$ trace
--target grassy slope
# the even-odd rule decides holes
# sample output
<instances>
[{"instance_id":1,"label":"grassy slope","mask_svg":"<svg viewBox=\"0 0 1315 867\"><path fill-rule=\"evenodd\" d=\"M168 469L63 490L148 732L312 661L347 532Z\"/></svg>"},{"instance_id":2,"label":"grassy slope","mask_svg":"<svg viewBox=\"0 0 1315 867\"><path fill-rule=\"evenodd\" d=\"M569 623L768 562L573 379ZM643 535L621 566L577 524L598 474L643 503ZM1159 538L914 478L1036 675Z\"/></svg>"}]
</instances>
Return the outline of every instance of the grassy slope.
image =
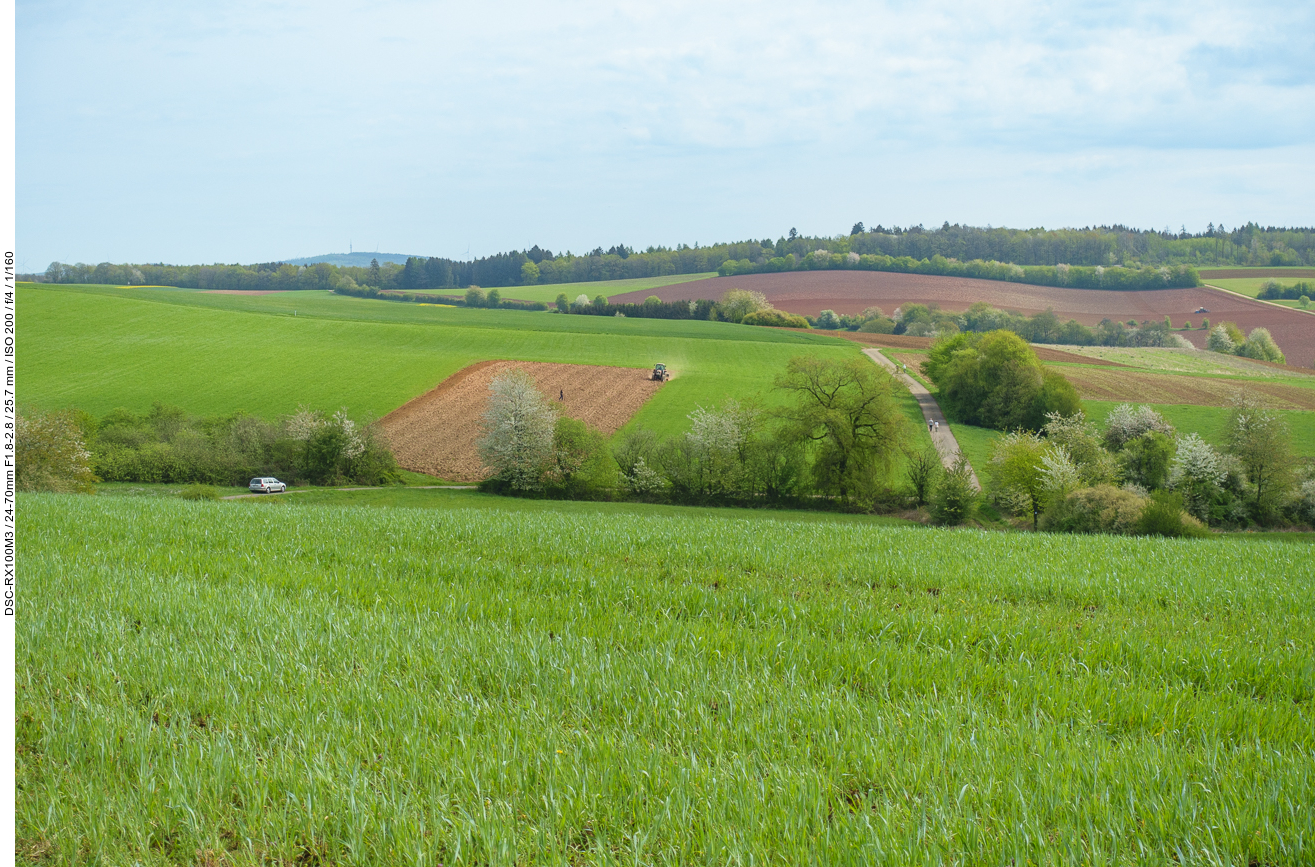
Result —
<instances>
[{"instance_id":1,"label":"grassy slope","mask_svg":"<svg viewBox=\"0 0 1315 867\"><path fill-rule=\"evenodd\" d=\"M354 413L382 415L474 361L497 358L645 367L661 359L678 374L635 419L665 434L681 428L693 407L764 392L790 356L806 352L847 358L859 351L853 344L832 339L721 323L663 321L427 307L306 292L261 296L228 296L170 290L93 290L23 286L19 291L23 354L20 389L24 401L40 406L74 406L99 414L121 405L141 412L157 399L197 413L228 413L241 409L274 417L304 404L328 410L345 405Z\"/></svg>"},{"instance_id":2,"label":"grassy slope","mask_svg":"<svg viewBox=\"0 0 1315 867\"><path fill-rule=\"evenodd\" d=\"M1304 805L1315 799L1314 575L1303 548L1281 543L1054 537L709 517L565 514L552 509L526 523L515 510L287 509L90 497L26 496L20 504L26 607L17 627L18 837L62 863L198 862L257 863L749 863L968 863L1304 863L1314 855Z\"/></svg>"},{"instance_id":3,"label":"grassy slope","mask_svg":"<svg viewBox=\"0 0 1315 867\"><path fill-rule=\"evenodd\" d=\"M1268 277L1266 278L1251 278L1203 279L1207 284L1213 286L1253 298L1258 296L1261 286L1269 280L1276 280L1284 285L1291 285L1296 282L1303 281L1310 283L1315 282L1309 277L1276 278ZM1315 304L1310 308L1302 308L1297 300L1274 300L1267 302L1294 309L1315 311Z\"/></svg>"},{"instance_id":4,"label":"grassy slope","mask_svg":"<svg viewBox=\"0 0 1315 867\"><path fill-rule=\"evenodd\" d=\"M560 293L565 293L570 300L574 300L579 294L584 293L591 299L600 294L610 298L615 295L706 279L717 276L716 272L674 275L659 277L625 279L619 280L525 286L496 287L503 298L553 303ZM462 289L431 290L443 294L461 294Z\"/></svg>"},{"instance_id":5,"label":"grassy slope","mask_svg":"<svg viewBox=\"0 0 1315 867\"><path fill-rule=\"evenodd\" d=\"M1213 286L1250 297L1256 298L1263 283L1276 278L1229 278L1227 279L1208 279L1204 281ZM1280 279L1279 282L1293 282Z\"/></svg>"},{"instance_id":6,"label":"grassy slope","mask_svg":"<svg viewBox=\"0 0 1315 867\"><path fill-rule=\"evenodd\" d=\"M893 516L850 514L837 512L686 506L621 502L561 501L511 498L472 490L453 490L400 487L387 487L362 490L342 490L322 488L296 489L287 497L271 496L250 497L232 502L261 508L367 506L430 509L473 509L506 513L533 516L549 513L579 516L581 520L609 521L614 516L631 515L653 520L662 520L675 517L705 517L732 518L753 521L773 521L839 523L867 526L917 526L914 522ZM169 496L169 492L135 492L138 496ZM215 489L224 494L237 493L240 489ZM99 492L103 496L115 496L118 491Z\"/></svg>"}]
</instances>

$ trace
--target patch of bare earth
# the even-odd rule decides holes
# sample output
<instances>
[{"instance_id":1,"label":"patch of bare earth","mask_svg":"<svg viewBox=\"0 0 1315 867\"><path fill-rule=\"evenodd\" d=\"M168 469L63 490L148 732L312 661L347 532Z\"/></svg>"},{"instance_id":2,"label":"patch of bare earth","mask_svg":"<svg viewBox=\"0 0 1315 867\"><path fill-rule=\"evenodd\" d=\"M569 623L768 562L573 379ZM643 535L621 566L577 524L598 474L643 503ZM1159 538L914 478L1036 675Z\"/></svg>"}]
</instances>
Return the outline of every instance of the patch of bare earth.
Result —
<instances>
[{"instance_id":1,"label":"patch of bare earth","mask_svg":"<svg viewBox=\"0 0 1315 867\"><path fill-rule=\"evenodd\" d=\"M1204 316L1214 324L1230 320L1247 332L1258 326L1267 327L1292 364L1307 367L1315 363L1315 316L1207 287L1137 291L1114 291L1051 287L967 278L881 272L838 270L776 273L714 278L610 297L613 303L641 302L649 295L656 295L664 301L720 298L729 288L761 291L775 307L793 313L816 316L823 308L853 315L870 306L879 306L888 314L908 303L936 304L948 311L961 312L980 300L997 308L1030 315L1050 308L1063 320L1072 318L1085 325L1095 325L1103 319L1159 322L1169 315L1176 328L1189 320L1196 326ZM1197 347L1203 347L1208 334L1199 330L1184 334ZM1210 310L1209 314L1194 314L1201 306Z\"/></svg>"},{"instance_id":2,"label":"patch of bare earth","mask_svg":"<svg viewBox=\"0 0 1315 867\"><path fill-rule=\"evenodd\" d=\"M1273 408L1295 410L1315 410L1315 389L1275 382L1241 381L1169 374L1148 373L1132 370L1113 371L1083 367L1066 367L1060 371L1075 387L1083 399L1125 401L1143 403L1189 404L1205 406L1226 406L1237 392L1243 391L1256 396Z\"/></svg>"},{"instance_id":3,"label":"patch of bare earth","mask_svg":"<svg viewBox=\"0 0 1315 867\"><path fill-rule=\"evenodd\" d=\"M481 362L458 371L435 388L388 414L379 422L401 467L452 481L477 482L489 475L478 454L478 440L493 378L509 370L520 369L531 375L539 389L569 417L580 419L606 436L617 432L663 384L650 378L651 370L643 369L502 360Z\"/></svg>"}]
</instances>

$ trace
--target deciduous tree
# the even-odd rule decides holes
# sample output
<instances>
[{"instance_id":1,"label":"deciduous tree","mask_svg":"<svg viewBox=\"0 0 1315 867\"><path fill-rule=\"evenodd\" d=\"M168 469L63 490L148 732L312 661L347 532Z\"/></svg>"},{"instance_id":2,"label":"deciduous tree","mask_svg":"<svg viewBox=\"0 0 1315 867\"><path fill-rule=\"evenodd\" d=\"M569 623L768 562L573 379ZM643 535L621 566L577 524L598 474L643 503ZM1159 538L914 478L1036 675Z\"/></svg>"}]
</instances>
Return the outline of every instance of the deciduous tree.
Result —
<instances>
[{"instance_id":1,"label":"deciduous tree","mask_svg":"<svg viewBox=\"0 0 1315 867\"><path fill-rule=\"evenodd\" d=\"M887 475L906 435L904 418L893 396L894 382L889 373L864 359L852 358L844 361L797 355L788 362L786 371L776 379L776 387L793 397L793 403L777 413L784 422L783 436L810 445L813 475L817 489L851 505L865 506L871 502L880 481Z\"/></svg>"}]
</instances>

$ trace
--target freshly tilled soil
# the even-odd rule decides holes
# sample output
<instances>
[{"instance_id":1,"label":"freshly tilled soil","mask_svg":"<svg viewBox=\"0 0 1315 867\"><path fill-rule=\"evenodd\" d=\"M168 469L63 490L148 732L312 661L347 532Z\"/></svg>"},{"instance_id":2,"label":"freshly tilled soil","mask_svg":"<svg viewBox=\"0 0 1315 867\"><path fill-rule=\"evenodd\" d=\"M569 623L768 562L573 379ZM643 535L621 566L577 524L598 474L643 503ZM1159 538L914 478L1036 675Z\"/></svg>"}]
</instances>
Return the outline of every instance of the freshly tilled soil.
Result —
<instances>
[{"instance_id":1,"label":"freshly tilled soil","mask_svg":"<svg viewBox=\"0 0 1315 867\"><path fill-rule=\"evenodd\" d=\"M643 369L500 360L480 362L458 371L432 390L388 414L379 422L401 467L447 480L476 483L489 475L479 456L477 444L493 378L506 371L520 368L531 375L542 392L567 415L581 420L607 436L621 428L664 383L651 380L651 369Z\"/></svg>"},{"instance_id":2,"label":"freshly tilled soil","mask_svg":"<svg viewBox=\"0 0 1315 867\"><path fill-rule=\"evenodd\" d=\"M1176 328L1189 319L1197 327L1203 317L1215 324L1231 320L1246 332L1260 325L1269 329L1291 364L1309 368L1315 361L1315 315L1269 304L1209 287L1139 291L1116 291L1047 287L991 280L882 272L836 270L774 273L714 278L611 297L613 303L640 302L649 295L656 295L665 301L720 298L730 288L761 291L775 307L792 313L815 315L825 308L852 315L870 306L879 306L888 314L908 303L936 304L948 311L961 312L980 300L995 307L1029 315L1051 309L1063 320L1074 319L1085 325L1095 325L1103 319L1162 321L1167 314ZM1208 332L1198 330L1183 333L1197 348L1203 348ZM1212 311L1207 314L1192 313L1201 306Z\"/></svg>"},{"instance_id":3,"label":"freshly tilled soil","mask_svg":"<svg viewBox=\"0 0 1315 867\"><path fill-rule=\"evenodd\" d=\"M1112 371L1081 367L1065 367L1059 371L1074 385L1083 399L1162 404L1189 404L1203 406L1227 406L1238 392L1247 392L1274 409L1300 410L1315 410L1315 389L1278 382L1265 382L1142 372L1131 370Z\"/></svg>"}]
</instances>

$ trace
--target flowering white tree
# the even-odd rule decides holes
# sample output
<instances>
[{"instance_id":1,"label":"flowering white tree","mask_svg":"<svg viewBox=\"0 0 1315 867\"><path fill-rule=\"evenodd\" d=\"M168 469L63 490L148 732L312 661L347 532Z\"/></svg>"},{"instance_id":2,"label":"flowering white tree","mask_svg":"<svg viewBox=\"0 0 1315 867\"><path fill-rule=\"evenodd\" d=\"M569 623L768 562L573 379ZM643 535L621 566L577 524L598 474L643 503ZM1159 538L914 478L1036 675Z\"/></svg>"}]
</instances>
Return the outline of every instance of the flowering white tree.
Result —
<instances>
[{"instance_id":1,"label":"flowering white tree","mask_svg":"<svg viewBox=\"0 0 1315 867\"><path fill-rule=\"evenodd\" d=\"M91 492L96 478L91 469L91 457L84 445L81 432L72 413L67 411L17 413L15 421L16 486L19 491Z\"/></svg>"},{"instance_id":2,"label":"flowering white tree","mask_svg":"<svg viewBox=\"0 0 1315 867\"><path fill-rule=\"evenodd\" d=\"M1237 347L1222 324L1213 328L1210 333L1207 342L1207 349L1224 354L1233 354Z\"/></svg>"},{"instance_id":3,"label":"flowering white tree","mask_svg":"<svg viewBox=\"0 0 1315 867\"><path fill-rule=\"evenodd\" d=\"M1053 502L1062 499L1082 486L1082 476L1079 468L1072 458L1067 448L1062 445L1051 445L1041 456L1043 484L1047 497L1047 502Z\"/></svg>"},{"instance_id":4,"label":"flowering white tree","mask_svg":"<svg viewBox=\"0 0 1315 867\"><path fill-rule=\"evenodd\" d=\"M538 389L532 377L520 370L513 370L497 376L491 384L489 404L483 419L484 434L478 444L481 457L497 478L504 480L515 490L534 490L542 486L544 475L554 460L554 429L557 417L556 411Z\"/></svg>"},{"instance_id":5,"label":"flowering white tree","mask_svg":"<svg viewBox=\"0 0 1315 867\"><path fill-rule=\"evenodd\" d=\"M1119 450L1128 442L1148 432L1157 432L1173 438L1175 431L1173 426L1151 407L1142 405L1121 404L1111 411L1106 421L1105 441L1111 449Z\"/></svg>"},{"instance_id":6,"label":"flowering white tree","mask_svg":"<svg viewBox=\"0 0 1315 867\"><path fill-rule=\"evenodd\" d=\"M341 434L342 447L339 456L349 460L360 456L366 449L365 437L356 422L348 417L346 408L342 408L327 419L322 413L303 406L298 408L297 412L287 418L284 424L286 435L291 439L307 443L317 433L326 429L334 429Z\"/></svg>"},{"instance_id":7,"label":"flowering white tree","mask_svg":"<svg viewBox=\"0 0 1315 867\"><path fill-rule=\"evenodd\" d=\"M732 322L741 322L745 316L756 311L773 308L763 293L756 291L749 291L738 289L729 289L722 297L718 304L718 311L722 319Z\"/></svg>"},{"instance_id":8,"label":"flowering white tree","mask_svg":"<svg viewBox=\"0 0 1315 867\"><path fill-rule=\"evenodd\" d=\"M1168 487L1182 494L1185 508L1196 517L1206 519L1210 502L1223 483L1227 474L1223 458L1216 450L1195 433L1189 433L1179 443L1169 472Z\"/></svg>"}]
</instances>

